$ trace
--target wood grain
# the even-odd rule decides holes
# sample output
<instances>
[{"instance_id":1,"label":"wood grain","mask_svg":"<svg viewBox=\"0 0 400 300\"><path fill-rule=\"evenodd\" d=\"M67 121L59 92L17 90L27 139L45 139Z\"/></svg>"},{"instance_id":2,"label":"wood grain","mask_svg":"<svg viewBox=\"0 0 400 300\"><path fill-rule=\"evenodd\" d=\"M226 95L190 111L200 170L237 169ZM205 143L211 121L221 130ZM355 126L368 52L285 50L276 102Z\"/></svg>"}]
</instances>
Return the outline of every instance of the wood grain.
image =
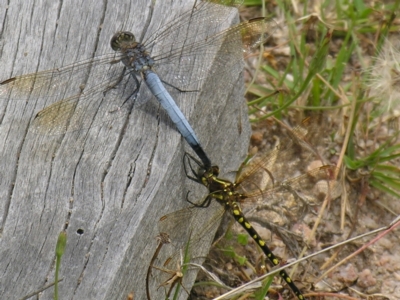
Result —
<instances>
[{"instance_id":1,"label":"wood grain","mask_svg":"<svg viewBox=\"0 0 400 300\"><path fill-rule=\"evenodd\" d=\"M128 117L105 125L54 137L30 134L29 127L32 119L38 111L60 99L45 97L32 101L19 101L15 99L0 99L0 200L1 235L0 240L0 299L18 299L54 281L55 247L59 232L66 228L68 237L66 250L61 266L60 299L126 299L130 292L134 292L134 299L145 299L145 276L149 261L156 247L157 221L162 215L187 206L185 195L190 189L192 197L203 197L206 191L185 177L182 163L183 153L189 149L155 99L149 94L146 86L141 85L139 102L152 98L133 110ZM7 5L0 4L1 31L0 81L14 76L62 66L112 51L109 45L110 38L117 30L128 30L139 36L145 36L193 5L187 1L156 1L153 7L149 0L117 1L83 1L77 5L77 1L37 1L13 0ZM243 96L243 78L237 71L230 73L223 83L225 89L217 88L222 79L215 75L205 79L199 92L178 93L178 104L191 123L212 161L228 172L237 169L247 150L250 131ZM237 22L237 12L234 8L221 25L225 28ZM53 299L53 287L42 293L40 299ZM160 289L154 299L161 299L164 292ZM204 245L204 253L208 252L208 245ZM216 26L205 23L198 26ZM71 86L78 85L71 79ZM191 76L197 76L193 68Z\"/></svg>"}]
</instances>

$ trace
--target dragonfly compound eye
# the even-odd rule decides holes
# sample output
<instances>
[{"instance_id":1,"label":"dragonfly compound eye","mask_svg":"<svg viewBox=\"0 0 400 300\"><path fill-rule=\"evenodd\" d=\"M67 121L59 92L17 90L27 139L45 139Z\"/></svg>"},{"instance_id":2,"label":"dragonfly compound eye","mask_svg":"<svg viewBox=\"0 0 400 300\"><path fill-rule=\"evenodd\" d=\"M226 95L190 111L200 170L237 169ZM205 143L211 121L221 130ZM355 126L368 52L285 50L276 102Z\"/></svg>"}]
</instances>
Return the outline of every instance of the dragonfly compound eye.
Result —
<instances>
[{"instance_id":1,"label":"dragonfly compound eye","mask_svg":"<svg viewBox=\"0 0 400 300\"><path fill-rule=\"evenodd\" d=\"M131 32L125 31L120 31L113 35L113 36L110 42L111 46L114 51L118 51L122 49L127 49L125 48L133 47L136 42L135 36Z\"/></svg>"}]
</instances>

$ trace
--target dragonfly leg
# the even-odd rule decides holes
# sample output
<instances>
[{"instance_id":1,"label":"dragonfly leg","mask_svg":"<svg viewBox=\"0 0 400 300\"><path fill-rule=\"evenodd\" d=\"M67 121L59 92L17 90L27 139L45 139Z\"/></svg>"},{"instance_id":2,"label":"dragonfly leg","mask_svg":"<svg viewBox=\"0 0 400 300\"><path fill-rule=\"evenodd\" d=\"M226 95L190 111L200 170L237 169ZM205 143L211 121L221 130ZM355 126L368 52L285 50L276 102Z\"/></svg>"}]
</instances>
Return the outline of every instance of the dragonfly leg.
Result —
<instances>
[{"instance_id":1,"label":"dragonfly leg","mask_svg":"<svg viewBox=\"0 0 400 300\"><path fill-rule=\"evenodd\" d=\"M189 196L190 190L187 194L186 199L186 201L193 205L194 207L201 208L206 208L210 206L212 198L211 196L207 196L200 204L193 202L189 200Z\"/></svg>"},{"instance_id":2,"label":"dragonfly leg","mask_svg":"<svg viewBox=\"0 0 400 300\"><path fill-rule=\"evenodd\" d=\"M161 82L173 88L182 93L189 92L200 92L200 90L184 90L177 87L163 80L161 80Z\"/></svg>"},{"instance_id":3,"label":"dragonfly leg","mask_svg":"<svg viewBox=\"0 0 400 300\"><path fill-rule=\"evenodd\" d=\"M200 161L199 161L194 157L188 153L186 152L184 155L183 161L186 177L198 183L201 183L200 177L201 179L200 173L202 173L204 172L204 168ZM198 166L199 170L200 171L195 171L195 170L191 162L192 160ZM187 168L188 165L190 169L190 172Z\"/></svg>"}]
</instances>

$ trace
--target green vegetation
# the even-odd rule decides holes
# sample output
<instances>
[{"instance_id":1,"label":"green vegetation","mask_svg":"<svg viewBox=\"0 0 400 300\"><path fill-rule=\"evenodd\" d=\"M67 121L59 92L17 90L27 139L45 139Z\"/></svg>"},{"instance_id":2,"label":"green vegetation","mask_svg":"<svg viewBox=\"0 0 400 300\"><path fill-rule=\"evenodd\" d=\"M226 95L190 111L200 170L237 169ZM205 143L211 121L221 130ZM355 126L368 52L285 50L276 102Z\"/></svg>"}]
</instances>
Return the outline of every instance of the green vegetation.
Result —
<instances>
[{"instance_id":1,"label":"green vegetation","mask_svg":"<svg viewBox=\"0 0 400 300\"><path fill-rule=\"evenodd\" d=\"M390 216L399 214L397 210L388 207L387 202L379 199L393 197L394 202L400 200L400 144L399 140L400 80L400 39L395 35L399 30L399 20L395 13L399 11L400 0L387 3L367 1L325 1L317 3L310 1L280 1L263 3L259 0L245 0L240 12L246 19L268 14L276 22L269 41L263 46L257 64L254 58L249 58L250 80L247 89L249 116L254 128L258 129L269 125L272 116L295 125L303 115L317 115L323 120L317 147L325 147L323 157L340 170L336 175L343 188L342 202L317 208L322 220L325 207L332 210L328 214L335 214L335 206L341 206L338 221L338 231L344 230L346 222L351 224L347 239L359 228L365 232L366 228L357 224L365 224L361 214L367 217L372 205L377 205ZM263 299L271 285L272 280L254 294L255 299ZM303 281L317 285L319 280L304 275ZM236 248L232 247L229 252L230 258L237 259ZM357 297L366 298L374 295L360 292ZM322 296L335 296L335 292L318 294ZM324 230L320 229L319 241L323 240ZM339 251L332 255L333 260L340 255ZM374 199L370 204L365 204L366 199ZM248 256L245 262L254 263ZM373 264L366 259L365 266ZM337 234L327 232L327 237ZM320 265L320 273L325 266ZM374 274L380 280L386 280ZM334 241L326 240L328 244Z\"/></svg>"}]
</instances>

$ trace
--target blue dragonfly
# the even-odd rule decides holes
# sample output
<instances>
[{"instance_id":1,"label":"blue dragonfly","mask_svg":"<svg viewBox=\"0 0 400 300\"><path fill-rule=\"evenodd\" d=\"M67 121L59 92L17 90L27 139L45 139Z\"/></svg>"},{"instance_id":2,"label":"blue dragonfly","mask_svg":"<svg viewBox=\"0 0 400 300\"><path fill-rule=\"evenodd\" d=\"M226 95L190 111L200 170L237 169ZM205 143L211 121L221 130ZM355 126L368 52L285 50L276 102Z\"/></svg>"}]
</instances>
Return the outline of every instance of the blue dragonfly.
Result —
<instances>
[{"instance_id":1,"label":"blue dragonfly","mask_svg":"<svg viewBox=\"0 0 400 300\"><path fill-rule=\"evenodd\" d=\"M272 28L271 22L265 18L259 18L238 24L222 31L198 29L205 22L215 22L218 26L234 4L240 4L241 0L205 0L197 3L188 11L159 28L145 40L139 43L133 34L125 31L116 33L111 40L111 46L115 53L102 55L59 68L10 78L0 82L0 98L6 98L30 101L34 99L45 98L58 100L37 113L32 122L30 128L34 133L48 135L58 135L99 125L130 113L135 101L128 101L136 98L139 85L139 79L143 79L149 89L165 109L178 130L198 156L206 167L211 167L211 163L193 129L163 84L162 78L168 75L173 79L166 83L176 91L196 91L204 79L211 74L221 75L221 82L224 82L224 73L243 63L243 55L252 53L260 43L264 42ZM198 76L190 78L193 68L196 68ZM207 66L203 62L212 59L212 66ZM71 87L71 80L80 83ZM93 114L100 117L94 118L88 117ZM205 59L198 61L198 56Z\"/></svg>"}]
</instances>

